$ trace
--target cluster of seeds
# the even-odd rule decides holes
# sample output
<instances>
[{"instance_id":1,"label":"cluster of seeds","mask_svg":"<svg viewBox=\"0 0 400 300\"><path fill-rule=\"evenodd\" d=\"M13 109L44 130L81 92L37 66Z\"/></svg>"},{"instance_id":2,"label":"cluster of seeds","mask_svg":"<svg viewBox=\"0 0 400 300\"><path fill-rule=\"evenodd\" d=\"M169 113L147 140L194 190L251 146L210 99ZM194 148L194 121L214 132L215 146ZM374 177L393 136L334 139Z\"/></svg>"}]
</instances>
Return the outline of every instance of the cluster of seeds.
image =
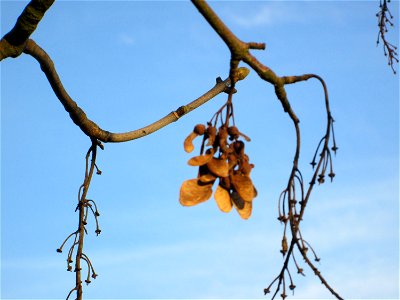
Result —
<instances>
[{"instance_id":1,"label":"cluster of seeds","mask_svg":"<svg viewBox=\"0 0 400 300\"><path fill-rule=\"evenodd\" d=\"M191 158L187 163L191 166L195 166L199 168L197 178L187 180L183 182L180 191L180 203L185 206L194 206L211 198L213 185L218 180L218 185L214 193L214 197L220 210L224 212L230 212L234 205L242 219L248 219L252 211L252 200L258 195L250 177L250 173L254 165L249 163L249 158L245 151L245 143L239 138L243 138L246 141L251 141L248 137L240 132L236 126L229 126L228 120L231 115L227 114L227 120L217 129L217 121L222 112L222 108L215 116L215 121L213 125L211 120L207 125L200 124L196 125L184 142L184 150L189 153L194 150L193 140L199 136L203 136L200 155ZM228 108L232 104L228 103Z\"/></svg>"}]
</instances>

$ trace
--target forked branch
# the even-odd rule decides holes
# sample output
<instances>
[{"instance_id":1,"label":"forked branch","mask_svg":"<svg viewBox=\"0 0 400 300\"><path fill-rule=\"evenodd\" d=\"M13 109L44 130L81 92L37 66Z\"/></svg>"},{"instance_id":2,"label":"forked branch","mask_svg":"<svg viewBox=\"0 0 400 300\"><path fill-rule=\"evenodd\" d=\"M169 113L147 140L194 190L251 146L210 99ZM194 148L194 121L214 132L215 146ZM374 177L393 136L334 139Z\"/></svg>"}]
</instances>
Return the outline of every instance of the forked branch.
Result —
<instances>
[{"instance_id":1,"label":"forked branch","mask_svg":"<svg viewBox=\"0 0 400 300\"><path fill-rule=\"evenodd\" d=\"M230 77L234 78L238 65L242 61L249 65L252 69L256 71L260 78L274 85L276 95L283 107L284 111L288 113L295 127L296 139L296 145L292 167L287 186L282 193L280 198L279 217L278 219L285 224L282 242L282 249L281 251L285 258L281 272L263 292L269 293L272 285L278 281L276 290L272 298L274 298L282 288L281 298L286 298L286 275L288 275L290 283L289 288L294 291L295 286L290 274L289 265L290 258L294 256L293 251L295 245L298 245L301 254L305 260L314 271L317 269L310 263L307 254L307 247L308 243L303 240L300 230L300 224L313 187L318 175L318 182L323 184L326 169L330 166L332 161L328 145L331 140L330 133L333 132L333 120L330 110L327 89L324 81L319 76L312 74L307 74L300 76L287 76L279 77L276 73L266 66L261 63L250 53L250 49L261 49L266 48L260 43L246 43L237 38L222 21L206 2L202 0L192 0L192 2L199 11L228 47L231 53L230 70ZM327 114L327 130L323 140L324 141L318 162L316 167L309 187L306 193L302 176L298 166L299 162L301 143L301 137L299 124L299 120L291 106L285 90L285 85L307 80L311 78L316 78L323 84ZM329 285L319 272L316 275L320 278L322 283L331 291L333 295L339 299L341 298ZM291 237L290 247L288 245L286 235L287 223L290 223ZM335 140L332 149L337 150ZM300 204L300 212L295 208ZM330 171L330 176L333 178L334 173ZM295 265L300 270L296 262ZM302 198L299 202L298 197Z\"/></svg>"}]
</instances>

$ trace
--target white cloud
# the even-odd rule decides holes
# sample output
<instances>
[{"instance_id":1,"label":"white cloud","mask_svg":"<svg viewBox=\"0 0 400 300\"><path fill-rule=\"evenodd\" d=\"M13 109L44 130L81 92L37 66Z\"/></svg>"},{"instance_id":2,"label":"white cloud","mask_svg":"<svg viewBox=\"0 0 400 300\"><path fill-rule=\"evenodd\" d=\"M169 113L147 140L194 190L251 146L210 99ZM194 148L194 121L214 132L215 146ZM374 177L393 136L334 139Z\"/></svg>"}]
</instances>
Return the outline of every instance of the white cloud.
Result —
<instances>
[{"instance_id":1,"label":"white cloud","mask_svg":"<svg viewBox=\"0 0 400 300\"><path fill-rule=\"evenodd\" d=\"M279 22L280 22L286 18L291 18L293 21L293 17L289 9L283 9L279 6L267 4L253 14L244 16L240 15L232 15L232 20L239 25L248 28L249 28L267 25L266 26Z\"/></svg>"},{"instance_id":2,"label":"white cloud","mask_svg":"<svg viewBox=\"0 0 400 300\"><path fill-rule=\"evenodd\" d=\"M134 38L130 35L126 33L120 33L118 36L118 41L123 44L129 46L131 46L135 44L135 42Z\"/></svg>"},{"instance_id":3,"label":"white cloud","mask_svg":"<svg viewBox=\"0 0 400 300\"><path fill-rule=\"evenodd\" d=\"M297 3L292 1L282 2L271 2L260 5L258 3L252 6L247 7L252 9L245 11L232 11L226 16L238 25L247 28L252 28L266 26L270 26L285 23L295 23L293 24L314 22L317 20L324 20L328 19L339 24L343 24L346 16L346 8L343 6L334 6L330 5L324 6L319 6L318 10L311 4L306 1L302 1Z\"/></svg>"}]
</instances>

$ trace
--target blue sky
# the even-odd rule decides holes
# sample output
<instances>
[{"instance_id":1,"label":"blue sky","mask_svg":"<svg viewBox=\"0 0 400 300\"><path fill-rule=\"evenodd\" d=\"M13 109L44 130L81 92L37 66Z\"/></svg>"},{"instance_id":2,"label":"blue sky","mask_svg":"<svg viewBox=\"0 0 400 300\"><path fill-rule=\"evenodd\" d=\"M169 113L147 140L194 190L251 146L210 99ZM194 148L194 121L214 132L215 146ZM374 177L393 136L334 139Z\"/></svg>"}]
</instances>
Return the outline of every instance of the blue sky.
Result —
<instances>
[{"instance_id":1,"label":"blue sky","mask_svg":"<svg viewBox=\"0 0 400 300\"><path fill-rule=\"evenodd\" d=\"M294 128L273 93L273 88L251 72L247 79L238 85L234 100L236 122L240 130L253 139L246 147L251 161L256 165L251 175L259 193L254 202L252 218L244 222L235 212L221 213L212 199L196 207L181 207L177 199L182 181L196 177L196 170L185 163L191 156L183 151L183 140L196 124L205 123L226 100L226 95L221 95L175 123L147 137L125 144L106 144L104 151L99 152L98 163L104 174L94 177L89 195L99 205L102 234L97 238L91 226L84 247L100 276L85 290L86 299L173 298L263 298L263 290L277 274L281 266L280 241L283 228L277 220L277 200L287 181L294 151ZM335 181L316 187L305 215L303 234L321 257L320 270L342 296L349 299L399 298L399 78L391 73L381 49L375 45L377 30L375 14L378 9L378 1L232 2L210 2L214 9L238 37L245 41L266 42L266 51L254 52L258 59L280 75L317 74L327 80L339 151L334 161ZM82 1L76 2L56 2L46 15L32 37L52 58L66 89L93 120L108 131L128 131L147 125L199 96L214 85L216 76L227 77L229 64L229 50L189 2L115 2ZM1 65L1 297L13 299L64 299L74 283L74 275L66 271L65 255L55 251L66 236L76 229L78 214L74 213L78 189L84 176L84 156L91 142L72 122L54 95L37 62L26 54L16 59L6 59ZM303 144L301 163L303 174L308 179L311 173L309 163L325 126L322 88L315 80L287 87L288 96L301 121ZM304 264L306 278L294 277L297 286L294 298L332 298ZM27 3L1 1L1 34L8 32ZM392 1L396 24L389 38L398 45L399 2Z\"/></svg>"}]
</instances>

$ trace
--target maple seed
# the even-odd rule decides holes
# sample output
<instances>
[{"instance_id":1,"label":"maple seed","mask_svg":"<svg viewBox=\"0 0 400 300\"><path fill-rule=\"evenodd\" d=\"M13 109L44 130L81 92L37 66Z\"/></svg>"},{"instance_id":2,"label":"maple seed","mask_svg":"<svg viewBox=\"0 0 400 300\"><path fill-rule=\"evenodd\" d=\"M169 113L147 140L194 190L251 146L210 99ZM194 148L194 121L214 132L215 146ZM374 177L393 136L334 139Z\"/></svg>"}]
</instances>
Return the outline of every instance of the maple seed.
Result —
<instances>
[{"instance_id":1,"label":"maple seed","mask_svg":"<svg viewBox=\"0 0 400 300\"><path fill-rule=\"evenodd\" d=\"M196 179L192 179L184 181L181 187L179 202L184 206L192 206L198 204L207 200L211 197L212 193L212 184L201 184L197 178Z\"/></svg>"},{"instance_id":2,"label":"maple seed","mask_svg":"<svg viewBox=\"0 0 400 300\"><path fill-rule=\"evenodd\" d=\"M226 160L221 159L213 157L207 164L207 166L211 172L218 176L219 177L227 177L229 174L229 166Z\"/></svg>"},{"instance_id":3,"label":"maple seed","mask_svg":"<svg viewBox=\"0 0 400 300\"><path fill-rule=\"evenodd\" d=\"M198 136L195 132L191 132L188 137L184 140L184 150L188 153L192 152L194 149L193 140Z\"/></svg>"},{"instance_id":4,"label":"maple seed","mask_svg":"<svg viewBox=\"0 0 400 300\"><path fill-rule=\"evenodd\" d=\"M231 176L231 181L234 187L240 196L244 201L252 201L253 199L256 195L254 187L250 178L250 177L238 174Z\"/></svg>"},{"instance_id":5,"label":"maple seed","mask_svg":"<svg viewBox=\"0 0 400 300\"><path fill-rule=\"evenodd\" d=\"M199 184L203 183L205 184L213 182L216 180L216 176L212 175L214 174L207 173L205 174L204 174L198 177L199 183Z\"/></svg>"},{"instance_id":6,"label":"maple seed","mask_svg":"<svg viewBox=\"0 0 400 300\"><path fill-rule=\"evenodd\" d=\"M235 190L231 190L230 196L233 203L237 209L238 210L240 210L244 208L245 204L245 202Z\"/></svg>"},{"instance_id":7,"label":"maple seed","mask_svg":"<svg viewBox=\"0 0 400 300\"><path fill-rule=\"evenodd\" d=\"M208 149L205 155L196 156L191 158L188 162L189 165L192 166L201 166L206 164L213 159L214 151L213 149Z\"/></svg>"},{"instance_id":8,"label":"maple seed","mask_svg":"<svg viewBox=\"0 0 400 300\"><path fill-rule=\"evenodd\" d=\"M209 126L207 129L208 141L207 146L213 146L213 144L214 144L217 132L216 128L212 126Z\"/></svg>"},{"instance_id":9,"label":"maple seed","mask_svg":"<svg viewBox=\"0 0 400 300\"><path fill-rule=\"evenodd\" d=\"M238 209L237 211L242 219L247 219L251 216L252 210L252 202L244 201L244 205L243 209Z\"/></svg>"},{"instance_id":10,"label":"maple seed","mask_svg":"<svg viewBox=\"0 0 400 300\"><path fill-rule=\"evenodd\" d=\"M233 139L237 139L239 136L239 131L237 127L236 126L232 126L228 128L228 132L230 137Z\"/></svg>"},{"instance_id":11,"label":"maple seed","mask_svg":"<svg viewBox=\"0 0 400 300\"><path fill-rule=\"evenodd\" d=\"M220 185L218 185L214 195L214 197L220 210L227 213L231 211L232 207L232 203L229 192L228 190L224 188Z\"/></svg>"}]
</instances>

